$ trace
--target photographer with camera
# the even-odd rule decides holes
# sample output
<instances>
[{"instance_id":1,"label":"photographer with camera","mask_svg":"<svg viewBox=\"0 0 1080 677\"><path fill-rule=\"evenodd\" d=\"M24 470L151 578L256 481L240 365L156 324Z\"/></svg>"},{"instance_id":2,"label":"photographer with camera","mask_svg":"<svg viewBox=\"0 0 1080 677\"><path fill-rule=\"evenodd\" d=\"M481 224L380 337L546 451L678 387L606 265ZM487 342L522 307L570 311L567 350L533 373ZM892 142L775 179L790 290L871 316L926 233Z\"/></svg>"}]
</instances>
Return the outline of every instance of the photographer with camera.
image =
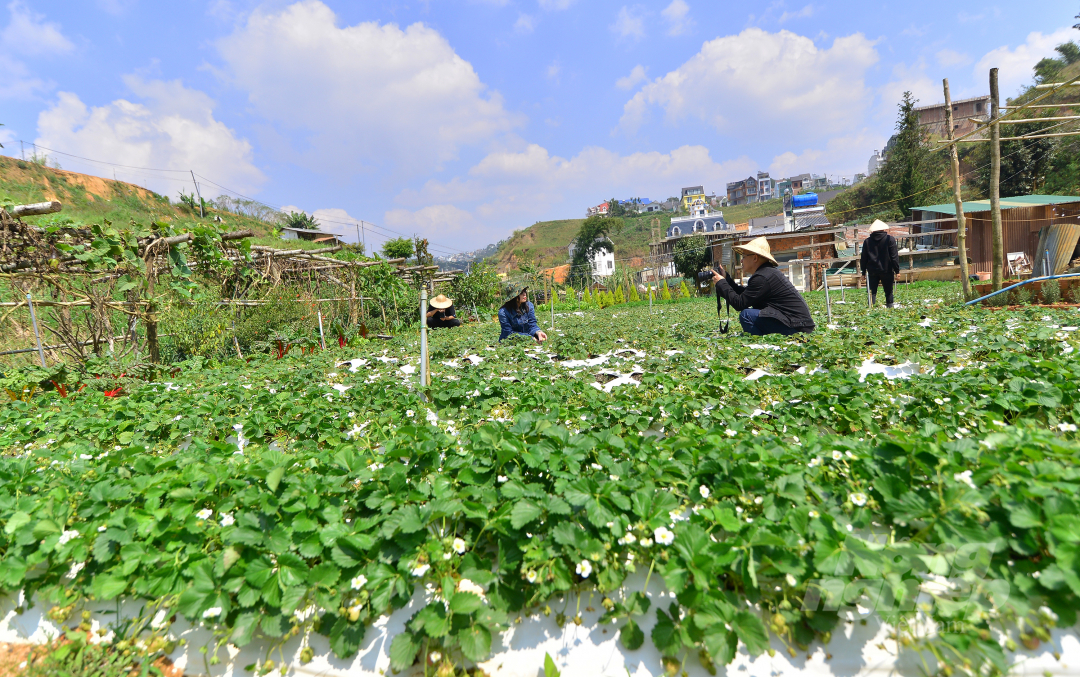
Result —
<instances>
[{"instance_id":1,"label":"photographer with camera","mask_svg":"<svg viewBox=\"0 0 1080 677\"><path fill-rule=\"evenodd\" d=\"M719 273L709 270L698 273L699 281L712 280L715 284L718 314L720 314L722 298L740 312L739 319L744 332L757 336L772 334L790 335L801 332L810 333L816 328L808 307L802 296L779 269L765 237L758 237L743 245L737 245L732 248L743 255L742 264L744 275L750 275L745 286L737 284L719 263Z\"/></svg>"}]
</instances>

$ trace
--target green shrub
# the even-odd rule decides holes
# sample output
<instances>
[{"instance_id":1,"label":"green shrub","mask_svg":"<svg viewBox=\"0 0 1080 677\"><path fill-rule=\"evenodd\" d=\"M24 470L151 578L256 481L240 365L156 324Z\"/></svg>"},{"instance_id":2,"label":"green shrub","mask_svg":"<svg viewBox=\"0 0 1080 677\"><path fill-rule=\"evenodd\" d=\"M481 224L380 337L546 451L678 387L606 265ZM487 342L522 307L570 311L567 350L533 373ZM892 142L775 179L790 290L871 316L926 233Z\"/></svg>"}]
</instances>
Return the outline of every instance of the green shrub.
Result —
<instances>
[{"instance_id":1,"label":"green shrub","mask_svg":"<svg viewBox=\"0 0 1080 677\"><path fill-rule=\"evenodd\" d=\"M636 285L631 284L629 288L629 296L628 300L631 302L636 302L641 300L639 294L637 290Z\"/></svg>"},{"instance_id":2,"label":"green shrub","mask_svg":"<svg viewBox=\"0 0 1080 677\"><path fill-rule=\"evenodd\" d=\"M1041 287L1041 294L1043 302L1047 304L1054 304L1060 302L1062 295L1059 280L1054 279L1043 281Z\"/></svg>"},{"instance_id":3,"label":"green shrub","mask_svg":"<svg viewBox=\"0 0 1080 677\"><path fill-rule=\"evenodd\" d=\"M1080 284L1073 284L1069 289L1067 294L1067 298L1070 303L1080 303Z\"/></svg>"},{"instance_id":4,"label":"green shrub","mask_svg":"<svg viewBox=\"0 0 1080 677\"><path fill-rule=\"evenodd\" d=\"M661 297L662 300L668 301L672 300L672 298L668 285L666 278L663 283L663 287Z\"/></svg>"},{"instance_id":5,"label":"green shrub","mask_svg":"<svg viewBox=\"0 0 1080 677\"><path fill-rule=\"evenodd\" d=\"M624 296L623 291L621 286L616 288L616 291L613 298L614 304L623 304L627 301Z\"/></svg>"}]
</instances>

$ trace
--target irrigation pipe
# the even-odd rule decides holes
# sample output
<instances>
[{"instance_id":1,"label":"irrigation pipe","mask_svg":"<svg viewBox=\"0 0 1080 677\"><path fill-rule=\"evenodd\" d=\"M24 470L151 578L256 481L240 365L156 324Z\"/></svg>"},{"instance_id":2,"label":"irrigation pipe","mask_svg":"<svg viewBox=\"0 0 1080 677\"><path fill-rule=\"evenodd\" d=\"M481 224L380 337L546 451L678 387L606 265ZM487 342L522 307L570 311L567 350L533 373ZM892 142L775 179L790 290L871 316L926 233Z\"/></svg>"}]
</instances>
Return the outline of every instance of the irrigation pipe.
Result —
<instances>
[{"instance_id":1,"label":"irrigation pipe","mask_svg":"<svg viewBox=\"0 0 1080 677\"><path fill-rule=\"evenodd\" d=\"M980 302L1013 289L1038 281L1068 278L1080 278L1080 273L1074 273L1072 274L1054 275L1031 278L976 299L967 302L964 306L969 306Z\"/></svg>"}]
</instances>

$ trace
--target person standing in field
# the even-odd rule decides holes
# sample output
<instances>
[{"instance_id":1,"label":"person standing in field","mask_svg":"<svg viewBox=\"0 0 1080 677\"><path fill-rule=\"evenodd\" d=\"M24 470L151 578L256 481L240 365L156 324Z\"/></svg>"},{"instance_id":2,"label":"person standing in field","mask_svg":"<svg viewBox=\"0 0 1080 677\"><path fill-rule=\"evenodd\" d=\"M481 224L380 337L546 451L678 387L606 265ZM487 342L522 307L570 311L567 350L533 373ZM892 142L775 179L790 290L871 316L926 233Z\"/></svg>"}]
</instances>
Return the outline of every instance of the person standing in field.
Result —
<instances>
[{"instance_id":1,"label":"person standing in field","mask_svg":"<svg viewBox=\"0 0 1080 677\"><path fill-rule=\"evenodd\" d=\"M900 270L900 266L896 239L888 233L888 225L879 220L875 220L870 229L870 234L863 244L860 262L863 274L867 279L871 295L871 304L876 306L876 296L879 282L884 289L887 308L894 308L894 288L895 276Z\"/></svg>"}]
</instances>

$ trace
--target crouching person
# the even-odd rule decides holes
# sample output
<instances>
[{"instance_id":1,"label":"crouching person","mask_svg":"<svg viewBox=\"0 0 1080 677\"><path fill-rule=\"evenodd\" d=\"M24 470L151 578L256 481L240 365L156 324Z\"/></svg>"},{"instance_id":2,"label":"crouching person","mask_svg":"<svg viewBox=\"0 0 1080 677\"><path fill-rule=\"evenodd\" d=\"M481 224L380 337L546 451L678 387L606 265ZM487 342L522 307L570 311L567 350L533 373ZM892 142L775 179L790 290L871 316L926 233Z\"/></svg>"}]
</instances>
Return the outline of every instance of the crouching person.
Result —
<instances>
[{"instance_id":1,"label":"crouching person","mask_svg":"<svg viewBox=\"0 0 1080 677\"><path fill-rule=\"evenodd\" d=\"M742 263L744 275L750 275L745 286L737 284L728 272L720 265L713 276L717 299L718 315L721 309L721 301L726 299L730 306L740 311L739 318L744 332L757 336L772 334L789 335L802 332L810 333L816 328L808 307L802 296L779 269L765 237L759 237L744 245L733 247L743 255Z\"/></svg>"},{"instance_id":2,"label":"crouching person","mask_svg":"<svg viewBox=\"0 0 1080 677\"><path fill-rule=\"evenodd\" d=\"M523 336L533 339L539 343L543 343L547 338L546 333L541 330L536 320L534 306L528 299L528 287L518 288L507 284L505 290L507 298L503 305L498 312L500 327L500 341L513 336Z\"/></svg>"}]
</instances>

